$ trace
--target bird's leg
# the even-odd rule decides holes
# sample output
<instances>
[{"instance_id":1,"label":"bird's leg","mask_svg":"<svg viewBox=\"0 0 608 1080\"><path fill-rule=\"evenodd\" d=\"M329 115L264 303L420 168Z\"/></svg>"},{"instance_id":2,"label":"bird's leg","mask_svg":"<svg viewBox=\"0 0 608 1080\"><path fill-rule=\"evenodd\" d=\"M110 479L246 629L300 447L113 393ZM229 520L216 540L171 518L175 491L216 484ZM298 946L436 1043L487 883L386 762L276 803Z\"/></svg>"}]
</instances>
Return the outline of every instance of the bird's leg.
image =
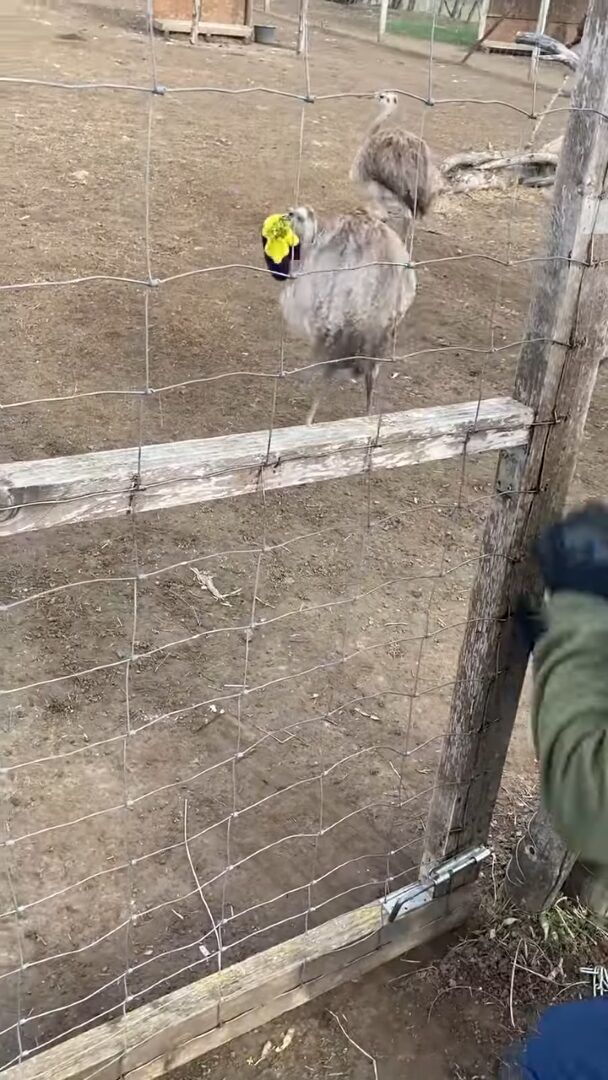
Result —
<instances>
[{"instance_id":1,"label":"bird's leg","mask_svg":"<svg viewBox=\"0 0 608 1080\"><path fill-rule=\"evenodd\" d=\"M306 417L306 421L305 422L307 426L311 426L314 420L318 407L320 400L321 395L317 393L314 398L310 409Z\"/></svg>"}]
</instances>

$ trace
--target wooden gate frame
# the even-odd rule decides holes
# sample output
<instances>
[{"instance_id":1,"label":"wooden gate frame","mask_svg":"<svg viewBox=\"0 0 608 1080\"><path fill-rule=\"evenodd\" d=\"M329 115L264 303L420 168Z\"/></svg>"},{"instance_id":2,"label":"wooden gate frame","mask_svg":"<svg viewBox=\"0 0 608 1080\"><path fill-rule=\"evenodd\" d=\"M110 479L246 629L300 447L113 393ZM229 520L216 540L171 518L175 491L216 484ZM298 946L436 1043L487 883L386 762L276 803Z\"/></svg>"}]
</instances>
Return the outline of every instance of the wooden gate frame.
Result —
<instances>
[{"instance_id":1,"label":"wooden gate frame","mask_svg":"<svg viewBox=\"0 0 608 1080\"><path fill-rule=\"evenodd\" d=\"M384 900L378 900L90 1030L5 1071L6 1080L151 1080L348 980L461 924L474 904L474 885L498 790L528 658L510 617L521 593L540 593L541 583L529 552L531 538L563 508L577 457L600 359L605 355L608 336L608 218L603 201L608 173L608 0L591 0L585 38L586 61L581 65L557 176L547 256L543 259L515 384L514 398L429 409L369 418L274 431L269 454L267 432L143 448L139 471L135 449L2 466L0 478L0 535L226 497L244 492L296 485L461 455L499 448L495 499L486 526L460 658L449 723L425 835L421 882Z\"/></svg>"},{"instance_id":2,"label":"wooden gate frame","mask_svg":"<svg viewBox=\"0 0 608 1080\"><path fill-rule=\"evenodd\" d=\"M533 409L506 397L306 426L256 432L3 465L0 472L0 537L90 520L97 520L282 488L492 451L525 452L533 420ZM122 1080L151 1080L345 981L355 977L460 925L471 911L475 897L470 881L488 850L480 847L441 861L422 880L189 985L91 1029L6 1070L10 1080Z\"/></svg>"}]
</instances>

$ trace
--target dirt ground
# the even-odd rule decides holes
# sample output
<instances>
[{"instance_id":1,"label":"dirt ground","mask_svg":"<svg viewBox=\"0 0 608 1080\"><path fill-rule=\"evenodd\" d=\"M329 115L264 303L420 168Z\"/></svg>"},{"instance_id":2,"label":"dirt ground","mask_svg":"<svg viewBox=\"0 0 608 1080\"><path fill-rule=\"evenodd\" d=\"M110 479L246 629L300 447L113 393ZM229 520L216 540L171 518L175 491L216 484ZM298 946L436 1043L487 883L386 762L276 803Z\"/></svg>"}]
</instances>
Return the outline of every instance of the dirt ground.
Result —
<instances>
[{"instance_id":1,"label":"dirt ground","mask_svg":"<svg viewBox=\"0 0 608 1080\"><path fill-rule=\"evenodd\" d=\"M108 1017L214 969L215 935L199 896L193 866L220 929L227 964L416 878L420 839L445 725L467 600L495 463L490 456L396 472L143 516L32 533L2 542L3 667L4 827L2 907L4 989L1 1020L5 1064L101 1016ZM63 89L4 83L1 92L7 135L0 163L3 283L23 283L100 275L147 278L145 171L148 124L151 132L149 255L153 279L185 274L148 291L134 283L101 280L0 293L2 447L8 461L255 430L302 422L311 397L310 378L267 376L307 363L305 347L282 337L275 283L265 274L235 269L188 273L232 263L261 265L260 225L268 213L302 201L328 213L357 205L347 168L373 111L369 101L354 96L307 104L254 88L303 93L306 67L292 52L293 23L279 19L278 47L154 41L158 82L181 93ZM540 195L487 195L441 203L416 234L419 294L401 329L395 366L381 372L379 408L394 410L510 393L535 264L506 268L480 255L504 259L539 254L548 208ZM401 961L190 1068L188 1077L240 1077L265 1043L296 1025L291 1047L250 1069L268 1076L368 1076L371 1064L346 1042L327 1010L343 1013L360 1041L382 1057L382 1077L490 1075L494 1052L509 1037L499 1008L474 997L392 982L406 967ZM150 50L138 5L50 1L16 9L1 74L46 80L150 84ZM424 96L428 71L420 60L312 29L309 75L313 94L366 93L390 84ZM497 104L446 104L424 111L424 135L439 156L468 147L523 145L532 122ZM493 76L435 61L433 96L504 100L529 108L531 86L500 84L500 60ZM607 395L604 381L597 390L574 495L603 491ZM324 395L319 421L363 412L362 388L332 384ZM524 718L513 740L504 798L512 808L514 779L534 782ZM420 131L422 108L408 100L401 117ZM186 93L202 85L251 94ZM149 298L149 349L145 332L145 293ZM167 387L143 398L128 391Z\"/></svg>"}]
</instances>

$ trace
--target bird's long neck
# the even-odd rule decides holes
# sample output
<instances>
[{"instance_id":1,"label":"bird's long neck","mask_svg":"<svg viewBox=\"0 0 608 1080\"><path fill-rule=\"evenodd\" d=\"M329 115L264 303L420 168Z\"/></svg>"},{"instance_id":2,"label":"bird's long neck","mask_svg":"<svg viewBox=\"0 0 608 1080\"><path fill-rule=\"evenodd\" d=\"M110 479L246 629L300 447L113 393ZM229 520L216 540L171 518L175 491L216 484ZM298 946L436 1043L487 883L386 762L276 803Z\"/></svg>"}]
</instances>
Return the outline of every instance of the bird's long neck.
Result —
<instances>
[{"instance_id":1,"label":"bird's long neck","mask_svg":"<svg viewBox=\"0 0 608 1080\"><path fill-rule=\"evenodd\" d=\"M370 135L380 129L387 119L391 116L394 111L394 106L390 105L382 104L378 115L373 119L368 132Z\"/></svg>"}]
</instances>

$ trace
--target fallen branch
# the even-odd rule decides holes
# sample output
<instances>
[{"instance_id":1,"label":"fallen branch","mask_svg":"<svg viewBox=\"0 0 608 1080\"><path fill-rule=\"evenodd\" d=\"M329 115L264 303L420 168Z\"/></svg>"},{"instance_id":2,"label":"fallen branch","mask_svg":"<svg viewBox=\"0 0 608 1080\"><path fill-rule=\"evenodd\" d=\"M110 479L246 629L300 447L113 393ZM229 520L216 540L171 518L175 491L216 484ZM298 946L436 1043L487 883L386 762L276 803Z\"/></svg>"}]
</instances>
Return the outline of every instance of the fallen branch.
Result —
<instances>
[{"instance_id":1,"label":"fallen branch","mask_svg":"<svg viewBox=\"0 0 608 1080\"><path fill-rule=\"evenodd\" d=\"M447 158L440 167L443 185L440 193L449 195L467 193L475 190L504 189L515 184L527 187L539 188L553 185L562 144L561 137L534 151L519 153L506 153L493 150L464 152Z\"/></svg>"}]
</instances>

